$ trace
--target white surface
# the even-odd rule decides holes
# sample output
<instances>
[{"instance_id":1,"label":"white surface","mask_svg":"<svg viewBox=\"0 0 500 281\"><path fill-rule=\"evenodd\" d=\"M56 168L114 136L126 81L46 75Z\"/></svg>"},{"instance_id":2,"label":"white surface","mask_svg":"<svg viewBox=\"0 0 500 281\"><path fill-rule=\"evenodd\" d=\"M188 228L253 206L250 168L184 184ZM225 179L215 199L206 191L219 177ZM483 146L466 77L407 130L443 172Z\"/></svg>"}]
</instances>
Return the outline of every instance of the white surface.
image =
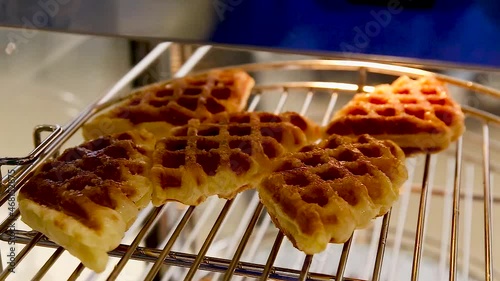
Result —
<instances>
[{"instance_id":1,"label":"white surface","mask_svg":"<svg viewBox=\"0 0 500 281\"><path fill-rule=\"evenodd\" d=\"M34 126L41 124L64 124L73 118L87 105L105 92L119 78L127 71L127 46L123 40L114 40L98 38L39 33L27 43L19 46L10 55L3 51L7 46L7 30L0 30L0 90L0 125L1 131L0 156L26 156L33 148L32 131ZM53 250L38 248L21 263L22 267L15 270L7 280L29 280L44 263ZM65 252L58 260L59 265L56 270L49 271L43 280L65 280L79 263ZM9 249L7 243L0 243L0 248L4 267ZM3 220L7 215L7 210L2 208L0 216ZM26 229L25 225L17 222L16 229ZM77 142L79 138L74 138L73 142ZM16 247L17 253L22 248ZM4 175L7 168L3 168Z\"/></svg>"}]
</instances>

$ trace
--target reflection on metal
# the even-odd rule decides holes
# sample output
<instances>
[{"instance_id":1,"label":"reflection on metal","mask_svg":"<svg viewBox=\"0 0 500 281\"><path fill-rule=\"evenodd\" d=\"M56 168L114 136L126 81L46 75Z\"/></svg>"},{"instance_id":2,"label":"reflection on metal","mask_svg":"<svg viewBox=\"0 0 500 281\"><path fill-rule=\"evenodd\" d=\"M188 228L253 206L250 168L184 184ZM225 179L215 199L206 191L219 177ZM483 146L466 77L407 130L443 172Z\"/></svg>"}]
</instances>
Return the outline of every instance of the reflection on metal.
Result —
<instances>
[{"instance_id":1,"label":"reflection on metal","mask_svg":"<svg viewBox=\"0 0 500 281\"><path fill-rule=\"evenodd\" d=\"M484 232L485 254L485 280L489 281L493 281L493 272L492 241L492 205L491 194L492 192L490 182L491 178L489 166L489 147L489 129L488 124L486 121L483 125L483 172L484 194Z\"/></svg>"}]
</instances>

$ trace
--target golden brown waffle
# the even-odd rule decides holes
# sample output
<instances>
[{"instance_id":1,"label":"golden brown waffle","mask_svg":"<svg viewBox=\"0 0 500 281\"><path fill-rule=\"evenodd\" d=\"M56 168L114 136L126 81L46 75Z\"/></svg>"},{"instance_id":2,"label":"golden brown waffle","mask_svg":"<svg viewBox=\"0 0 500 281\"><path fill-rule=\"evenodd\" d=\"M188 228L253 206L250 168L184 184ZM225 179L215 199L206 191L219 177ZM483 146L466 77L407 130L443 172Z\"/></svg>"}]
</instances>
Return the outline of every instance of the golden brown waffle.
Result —
<instances>
[{"instance_id":1,"label":"golden brown waffle","mask_svg":"<svg viewBox=\"0 0 500 281\"><path fill-rule=\"evenodd\" d=\"M321 137L321 128L313 121L295 112L285 112L280 114L276 114L265 112L242 112L238 113L224 113L218 114L209 119L206 120L205 123L217 123L225 125L235 125L243 128L254 127L262 126L260 134L264 136L270 136L276 139L289 150L292 151L309 143L312 143ZM303 133L293 133L293 131L284 134L280 133L279 127L283 124L290 124L300 129ZM302 136L305 135L305 141Z\"/></svg>"},{"instance_id":2,"label":"golden brown waffle","mask_svg":"<svg viewBox=\"0 0 500 281\"><path fill-rule=\"evenodd\" d=\"M295 247L307 254L315 254L324 250L329 242L342 243L348 240L356 228L364 227L375 217L386 213L398 197L399 188L407 178L407 171L404 165L404 154L400 148L390 141L381 141L367 135L362 135L357 138L352 138L333 135L316 145L305 146L300 152L285 154L274 164L273 173L264 178L257 188L260 198L275 224L288 237Z\"/></svg>"},{"instance_id":3,"label":"golden brown waffle","mask_svg":"<svg viewBox=\"0 0 500 281\"><path fill-rule=\"evenodd\" d=\"M326 134L353 135L369 134L379 139L386 139L391 140L398 144L408 156L418 153L434 153L444 150L465 131L464 116L459 105L449 95L445 84L432 77L424 77L414 80L404 76L399 78L390 85L377 85L373 93L357 93L350 102L334 115L330 123L325 130Z\"/></svg>"},{"instance_id":4,"label":"golden brown waffle","mask_svg":"<svg viewBox=\"0 0 500 281\"><path fill-rule=\"evenodd\" d=\"M109 111L98 116L83 126L83 135L86 141L97 137L142 128L152 132L158 138L167 136L173 127L184 125L192 118L205 119L222 112L240 112L245 106L251 90L255 81L246 73L242 71L229 70L219 71L214 70L203 74L176 79L166 83L159 83L145 87L139 90L124 102L120 103Z\"/></svg>"},{"instance_id":5,"label":"golden brown waffle","mask_svg":"<svg viewBox=\"0 0 500 281\"><path fill-rule=\"evenodd\" d=\"M239 192L251 187L269 172L269 163L287 151L296 151L309 143L304 132L318 132L317 126L307 119L298 117L289 113L278 115L267 113L246 113L224 114L204 122L194 119L190 121L188 125L174 129L171 136L158 141L156 147L153 160L154 164L152 170L153 192L152 203L157 206L169 200L177 201L189 205L196 205L204 201L208 196L215 195L228 199L232 198ZM299 123L300 127L293 125Z\"/></svg>"},{"instance_id":6,"label":"golden brown waffle","mask_svg":"<svg viewBox=\"0 0 500 281\"><path fill-rule=\"evenodd\" d=\"M102 137L67 150L54 160L44 163L21 189L18 198L20 212L23 221L33 229L39 231L80 259L85 266L97 272L101 272L105 269L108 259L107 252L117 247L129 226L133 223L139 211L150 202L152 187L149 178L151 151L146 147L135 145L135 140L145 143L154 142L154 138L149 132L138 132L122 133L117 135Z\"/></svg>"}]
</instances>

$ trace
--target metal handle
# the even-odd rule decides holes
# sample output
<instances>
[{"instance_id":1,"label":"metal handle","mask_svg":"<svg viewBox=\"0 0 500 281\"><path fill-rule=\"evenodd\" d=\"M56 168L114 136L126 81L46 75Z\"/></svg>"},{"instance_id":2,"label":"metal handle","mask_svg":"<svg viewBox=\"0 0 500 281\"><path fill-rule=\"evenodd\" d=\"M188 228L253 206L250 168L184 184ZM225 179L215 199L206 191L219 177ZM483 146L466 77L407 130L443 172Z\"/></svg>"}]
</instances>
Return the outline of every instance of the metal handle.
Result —
<instances>
[{"instance_id":1,"label":"metal handle","mask_svg":"<svg viewBox=\"0 0 500 281\"><path fill-rule=\"evenodd\" d=\"M19 172L23 165L31 164L37 159L38 159L52 141L58 137L63 131L60 125L39 125L34 128L33 136L35 148L28 156L24 157L8 157L0 158L0 167L4 165L12 165L17 167L9 171L7 175L4 178L0 169L1 187L1 193L5 192L12 184L13 178L14 180L16 174ZM41 132L52 132L42 143Z\"/></svg>"}]
</instances>

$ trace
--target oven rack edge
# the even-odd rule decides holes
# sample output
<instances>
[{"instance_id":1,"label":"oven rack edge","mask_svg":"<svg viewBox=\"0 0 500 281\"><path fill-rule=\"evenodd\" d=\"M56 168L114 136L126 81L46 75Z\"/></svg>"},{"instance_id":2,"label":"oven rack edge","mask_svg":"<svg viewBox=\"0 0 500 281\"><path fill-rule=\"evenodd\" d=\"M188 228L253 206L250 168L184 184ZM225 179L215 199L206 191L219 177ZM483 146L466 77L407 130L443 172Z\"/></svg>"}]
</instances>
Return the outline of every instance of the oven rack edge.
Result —
<instances>
[{"instance_id":1,"label":"oven rack edge","mask_svg":"<svg viewBox=\"0 0 500 281\"><path fill-rule=\"evenodd\" d=\"M356 280L343 277L349 251L351 240L344 244L336 276L310 272L308 270L313 257L307 256L300 271L272 266L284 234L278 233L266 265L243 263L237 260L227 260L201 255L194 256L189 254L164 251L157 253L159 249L137 248L138 244L122 245L109 254L122 258L107 280L114 280L129 258L146 259L150 262L155 262L153 269L157 271L162 263L190 267L188 275L192 278L198 268L214 271L229 271L228 279L233 274L256 274L263 279L271 277L281 280L296 278L300 280ZM13 173L2 177L2 192L0 196L0 205L4 205L11 196L15 194L26 181L31 173L45 160L55 155L60 147L94 114L119 100L118 93L157 59L171 46L171 41L159 44L126 74L102 97L87 107L80 115L65 126L42 125L35 128L34 136L35 148L29 156L21 158L0 158L0 165L19 165L12 169ZM359 73L359 79L356 84L319 82L290 83L286 86L274 85L262 86L259 90L282 87L284 94L288 88L319 89L333 90L332 95L338 91L370 91L370 86L366 85L367 74L371 72L396 76L407 75L413 78L428 75L433 75L446 82L482 94L500 98L500 91L478 84L418 69L394 65L348 60L303 60L240 65L235 67L250 72L278 70L331 70L354 71ZM491 209L492 195L490 182L489 137L489 124L500 124L500 117L463 105L464 114L482 121L484 194L482 198L484 202L485 240L485 280L493 280L493 274L491 242L492 234ZM456 143L454 184L453 193L453 208L450 239L450 263L449 278L454 281L456 276L458 209L460 198L460 178L462 166L462 138ZM412 279L417 280L421 256L421 245L428 192L428 174L431 155L427 155L422 183L412 271ZM19 263L35 245L57 248L56 252L59 256L63 249L48 240L40 233L16 231L16 236L20 242L28 245L15 257ZM372 279L379 281L391 211L383 219ZM211 50L212 46L200 46L172 78L182 77L189 73L204 56ZM153 209L145 217L145 224L141 229L138 237L145 234L164 206ZM0 238L11 234L7 227L18 218L20 211L16 210L0 224ZM220 224L223 220L233 202L228 200L216 222ZM189 219L194 207L189 207L173 234ZM81 263L75 270L70 278L76 279L83 269ZM0 274L0 280L6 279L10 271L8 266ZM45 140L41 141L41 133L47 131L52 132ZM263 207L257 207L253 215L261 213ZM214 236L218 229L215 224L211 232ZM246 265L249 272L253 269L258 271L251 273L245 272ZM234 65L220 69L234 68ZM217 262L225 266L216 266ZM179 257L185 258L179 262ZM330 107L331 112L335 103Z\"/></svg>"}]
</instances>

